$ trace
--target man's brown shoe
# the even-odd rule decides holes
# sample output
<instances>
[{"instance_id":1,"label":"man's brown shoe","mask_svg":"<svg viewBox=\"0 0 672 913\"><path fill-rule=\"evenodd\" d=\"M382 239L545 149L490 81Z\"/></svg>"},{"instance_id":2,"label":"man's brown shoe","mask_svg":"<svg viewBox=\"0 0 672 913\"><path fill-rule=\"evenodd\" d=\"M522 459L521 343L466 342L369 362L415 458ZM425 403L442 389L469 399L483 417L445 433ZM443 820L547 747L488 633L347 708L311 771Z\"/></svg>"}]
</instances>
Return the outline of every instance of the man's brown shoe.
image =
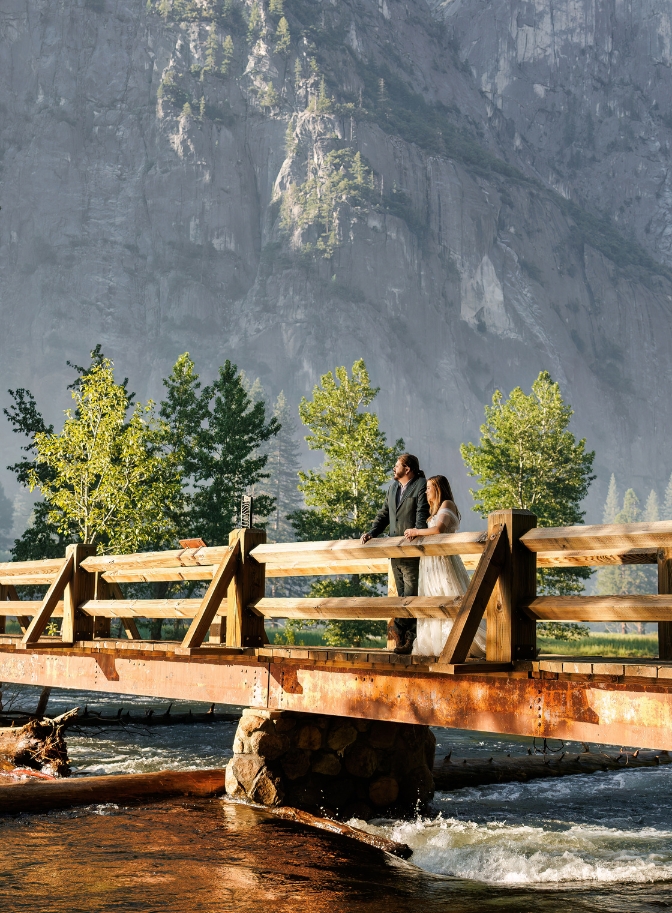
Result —
<instances>
[{"instance_id":1,"label":"man's brown shoe","mask_svg":"<svg viewBox=\"0 0 672 913\"><path fill-rule=\"evenodd\" d=\"M395 647L393 653L400 655L406 655L411 654L415 638L415 634L411 632L407 632L405 638L404 643L400 645Z\"/></svg>"}]
</instances>

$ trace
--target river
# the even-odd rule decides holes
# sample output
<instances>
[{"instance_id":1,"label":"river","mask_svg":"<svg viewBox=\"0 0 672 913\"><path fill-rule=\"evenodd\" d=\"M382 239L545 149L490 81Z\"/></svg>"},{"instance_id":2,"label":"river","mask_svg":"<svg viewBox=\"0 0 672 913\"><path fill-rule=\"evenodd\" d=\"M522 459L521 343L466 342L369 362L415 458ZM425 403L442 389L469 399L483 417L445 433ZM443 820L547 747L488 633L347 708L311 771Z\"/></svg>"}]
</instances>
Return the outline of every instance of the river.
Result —
<instances>
[{"instance_id":1,"label":"river","mask_svg":"<svg viewBox=\"0 0 672 913\"><path fill-rule=\"evenodd\" d=\"M438 793L433 802L436 816L405 821L352 822L409 844L415 853L406 863L344 838L307 829L227 800L173 800L131 809L109 805L34 816L0 818L0 910L4 913L99 913L110 911L197 913L201 911L306 911L310 913L434 913L604 911L635 913L672 909L672 765L660 767ZM235 724L220 724L79 731L67 737L75 775L223 766L231 754ZM451 730L437 730L437 759L453 750L456 755L525 754L532 743ZM165 703L63 691L53 693L48 712L53 715L76 704L110 712L120 707L165 709ZM35 706L37 691L22 689L21 705Z\"/></svg>"}]
</instances>

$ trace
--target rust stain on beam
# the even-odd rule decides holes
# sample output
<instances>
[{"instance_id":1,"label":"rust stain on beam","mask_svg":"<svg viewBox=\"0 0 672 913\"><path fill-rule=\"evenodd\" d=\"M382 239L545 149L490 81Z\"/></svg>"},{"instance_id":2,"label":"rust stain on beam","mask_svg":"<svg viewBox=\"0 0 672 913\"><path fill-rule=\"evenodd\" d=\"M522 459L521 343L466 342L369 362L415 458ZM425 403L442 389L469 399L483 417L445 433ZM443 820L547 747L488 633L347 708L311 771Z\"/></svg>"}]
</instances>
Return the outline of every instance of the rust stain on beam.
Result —
<instances>
[{"instance_id":1,"label":"rust stain on beam","mask_svg":"<svg viewBox=\"0 0 672 913\"><path fill-rule=\"evenodd\" d=\"M242 656L239 662L216 663L203 657L175 658L149 654L128 656L107 652L26 651L21 653L0 652L0 681L24 684L176 699L182 699L256 707L267 707L269 670L267 664L245 661Z\"/></svg>"},{"instance_id":2,"label":"rust stain on beam","mask_svg":"<svg viewBox=\"0 0 672 913\"><path fill-rule=\"evenodd\" d=\"M326 714L395 721L509 734L672 749L672 688L622 683L584 682L488 675L462 676L369 672L358 670L334 672L313 667L286 664L270 666L269 706L273 709L287 709L297 711L319 710Z\"/></svg>"}]
</instances>

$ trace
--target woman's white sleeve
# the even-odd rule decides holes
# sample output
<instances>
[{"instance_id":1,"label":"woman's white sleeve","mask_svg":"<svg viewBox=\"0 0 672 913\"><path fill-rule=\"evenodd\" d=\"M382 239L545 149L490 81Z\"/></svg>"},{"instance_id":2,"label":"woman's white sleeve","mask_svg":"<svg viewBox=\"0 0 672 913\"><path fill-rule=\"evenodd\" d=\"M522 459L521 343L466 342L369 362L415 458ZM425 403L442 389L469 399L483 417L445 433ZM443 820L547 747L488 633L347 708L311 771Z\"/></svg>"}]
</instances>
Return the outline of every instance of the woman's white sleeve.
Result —
<instances>
[{"instance_id":1,"label":"woman's white sleeve","mask_svg":"<svg viewBox=\"0 0 672 913\"><path fill-rule=\"evenodd\" d=\"M456 531L460 525L456 515L449 508L442 508L437 513L436 517L437 523L436 523L441 533L451 533Z\"/></svg>"}]
</instances>

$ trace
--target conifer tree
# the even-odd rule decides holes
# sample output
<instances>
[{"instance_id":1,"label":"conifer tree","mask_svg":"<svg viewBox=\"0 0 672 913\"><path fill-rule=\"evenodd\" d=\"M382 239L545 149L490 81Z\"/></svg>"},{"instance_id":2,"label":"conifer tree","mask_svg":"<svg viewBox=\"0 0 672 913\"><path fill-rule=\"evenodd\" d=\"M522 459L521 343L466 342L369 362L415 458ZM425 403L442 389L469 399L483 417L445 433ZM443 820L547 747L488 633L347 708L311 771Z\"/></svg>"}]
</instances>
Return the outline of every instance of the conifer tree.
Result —
<instances>
[{"instance_id":1,"label":"conifer tree","mask_svg":"<svg viewBox=\"0 0 672 913\"><path fill-rule=\"evenodd\" d=\"M266 469L268 455L260 451L281 429L274 416L267 420L264 399L254 402L237 367L227 360L212 383L202 387L193 362L186 352L177 361L170 376L163 382L168 394L161 405L161 415L170 427L170 442L179 460L188 496L182 519L181 536L201 537L210 545L225 544L237 520L240 498L268 476ZM260 495L255 500L255 514L261 520L273 511L274 499L268 495Z\"/></svg>"},{"instance_id":2,"label":"conifer tree","mask_svg":"<svg viewBox=\"0 0 672 913\"><path fill-rule=\"evenodd\" d=\"M612 565L601 568L598 572L596 590L598 595L627 595L656 592L655 581L652 581L651 569L643 565ZM639 500L634 490L630 488L625 493L621 510L615 516L613 522L619 524L641 522L643 518ZM624 633L626 626L622 625Z\"/></svg>"},{"instance_id":3,"label":"conifer tree","mask_svg":"<svg viewBox=\"0 0 672 913\"><path fill-rule=\"evenodd\" d=\"M665 490L663 502L661 519L666 520L672 520L672 475L671 475Z\"/></svg>"},{"instance_id":4,"label":"conifer tree","mask_svg":"<svg viewBox=\"0 0 672 913\"><path fill-rule=\"evenodd\" d=\"M216 24L213 22L209 30L206 46L205 65L204 69L208 72L215 72L217 65L217 56L219 48L219 41Z\"/></svg>"},{"instance_id":5,"label":"conifer tree","mask_svg":"<svg viewBox=\"0 0 672 913\"><path fill-rule=\"evenodd\" d=\"M285 54L289 53L291 45L291 37L288 23L284 15L280 20L277 27L275 37L275 51L280 54Z\"/></svg>"},{"instance_id":6,"label":"conifer tree","mask_svg":"<svg viewBox=\"0 0 672 913\"><path fill-rule=\"evenodd\" d=\"M602 519L604 524L614 524L616 515L619 511L619 494L616 482L615 475L612 473L610 480L607 497L605 502Z\"/></svg>"},{"instance_id":7,"label":"conifer tree","mask_svg":"<svg viewBox=\"0 0 672 913\"><path fill-rule=\"evenodd\" d=\"M270 476L267 489L275 499L275 509L269 518L268 529L270 541L280 542L294 540L294 529L287 516L301 508L303 500L298 488L298 476L300 469L299 446L296 434L296 422L283 391L277 397L273 412L274 416L280 425L280 430L273 440L269 449L267 466Z\"/></svg>"},{"instance_id":8,"label":"conifer tree","mask_svg":"<svg viewBox=\"0 0 672 913\"><path fill-rule=\"evenodd\" d=\"M650 492L645 505L643 519L647 522L656 522L660 520L660 504L658 496L655 490L653 488Z\"/></svg>"},{"instance_id":9,"label":"conifer tree","mask_svg":"<svg viewBox=\"0 0 672 913\"><path fill-rule=\"evenodd\" d=\"M227 35L224 40L222 47L222 55L221 74L225 76L228 75L233 57L234 51L234 47L232 39L230 35Z\"/></svg>"},{"instance_id":10,"label":"conifer tree","mask_svg":"<svg viewBox=\"0 0 672 913\"><path fill-rule=\"evenodd\" d=\"M284 7L283 0L269 0L269 13L274 16L282 17L284 13Z\"/></svg>"}]
</instances>

